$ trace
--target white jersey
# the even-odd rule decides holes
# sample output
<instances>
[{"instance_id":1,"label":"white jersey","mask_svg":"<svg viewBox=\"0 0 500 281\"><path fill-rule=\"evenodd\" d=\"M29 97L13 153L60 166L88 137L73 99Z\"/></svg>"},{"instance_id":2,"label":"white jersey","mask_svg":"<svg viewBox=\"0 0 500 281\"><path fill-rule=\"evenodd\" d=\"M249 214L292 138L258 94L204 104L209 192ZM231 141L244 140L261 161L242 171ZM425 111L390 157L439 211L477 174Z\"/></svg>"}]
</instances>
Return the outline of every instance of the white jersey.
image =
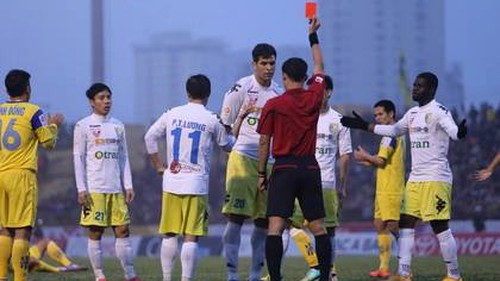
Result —
<instances>
[{"instance_id":1,"label":"white jersey","mask_svg":"<svg viewBox=\"0 0 500 281\"><path fill-rule=\"evenodd\" d=\"M377 134L391 136L397 136L409 131L412 163L411 172L408 181L436 181L452 183L452 176L447 157L449 145L449 139L458 140L457 136L458 128L453 119L450 112L441 104L434 100L429 103L421 107L414 107L407 112L395 125L376 125L374 131Z\"/></svg>"},{"instance_id":2,"label":"white jersey","mask_svg":"<svg viewBox=\"0 0 500 281\"><path fill-rule=\"evenodd\" d=\"M123 188L128 189L132 189L132 181L124 126L118 119L92 114L76 123L74 130L74 143L73 148L76 185L79 192L85 191L97 193L121 193Z\"/></svg>"},{"instance_id":3,"label":"white jersey","mask_svg":"<svg viewBox=\"0 0 500 281\"><path fill-rule=\"evenodd\" d=\"M352 153L351 137L349 128L343 126L340 122L342 115L331 108L325 113L320 114L317 127L317 136L315 156L320 167L322 183L323 188L334 189L336 188L336 175L335 171L337 152L341 156L345 154Z\"/></svg>"},{"instance_id":4,"label":"white jersey","mask_svg":"<svg viewBox=\"0 0 500 281\"><path fill-rule=\"evenodd\" d=\"M205 108L202 104L189 103L188 104L174 108L164 113L149 129L145 136L146 147L149 154L158 153L158 142L160 138L166 138L166 160L167 166L163 176L163 191L176 194L182 194L203 195L208 193L208 188L212 150L214 142L220 146L230 150L234 143L234 137L228 135L225 128L216 115Z\"/></svg>"},{"instance_id":5,"label":"white jersey","mask_svg":"<svg viewBox=\"0 0 500 281\"><path fill-rule=\"evenodd\" d=\"M255 111L249 114L242 123L240 131L235 145L233 150L243 155L258 160L258 144L260 136L256 131L262 108L268 100L283 93L283 89L272 80L270 87L262 87L257 81L254 75L251 75L238 80L235 84L225 95L222 108L221 119L224 124L232 126L234 123L242 106L247 105L254 108Z\"/></svg>"}]
</instances>

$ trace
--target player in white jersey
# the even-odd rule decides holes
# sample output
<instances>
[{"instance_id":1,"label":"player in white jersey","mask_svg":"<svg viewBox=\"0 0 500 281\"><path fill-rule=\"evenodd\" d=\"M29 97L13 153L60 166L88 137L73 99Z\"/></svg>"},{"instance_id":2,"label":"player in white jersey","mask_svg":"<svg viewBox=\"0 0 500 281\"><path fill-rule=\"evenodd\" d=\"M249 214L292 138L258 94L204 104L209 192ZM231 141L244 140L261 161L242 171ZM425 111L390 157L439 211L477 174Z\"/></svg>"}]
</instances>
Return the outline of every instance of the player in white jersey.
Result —
<instances>
[{"instance_id":1,"label":"player in white jersey","mask_svg":"<svg viewBox=\"0 0 500 281\"><path fill-rule=\"evenodd\" d=\"M321 170L321 175L325 213L325 223L332 247L332 272L331 270L332 278L336 278L336 274L333 267L335 262L335 230L339 223L339 200L346 196L349 158L352 152L352 148L350 132L349 128L343 126L340 122L342 115L329 106L329 100L333 92L333 82L331 76L325 75L325 96L322 104L318 121L317 130L316 151L315 156ZM302 230L297 229L304 225L305 221L298 203L296 201L294 213L291 219L293 227L290 231L291 236L306 260L310 268L306 275L301 281L311 281L319 279L320 275L318 267L318 261L313 247L311 238ZM339 163L339 176L340 182L338 185L335 170L338 157Z\"/></svg>"},{"instance_id":2,"label":"player in white jersey","mask_svg":"<svg viewBox=\"0 0 500 281\"><path fill-rule=\"evenodd\" d=\"M105 281L106 279L103 271L101 238L105 228L112 227L116 238L115 243L116 254L123 268L126 281L140 281L134 272L132 247L129 237L129 204L133 201L134 197L130 167L128 158L127 145L124 125L118 120L109 116L112 102L112 92L107 85L100 83L95 83L87 90L86 94L92 108L93 114L77 122L74 129L74 144L73 148L76 183L78 191L78 201L82 207L80 224L88 228L88 255L97 281Z\"/></svg>"},{"instance_id":3,"label":"player in white jersey","mask_svg":"<svg viewBox=\"0 0 500 281\"><path fill-rule=\"evenodd\" d=\"M442 281L451 281L462 280L458 268L457 249L456 242L449 227L449 222L451 211L451 193L452 175L447 158L449 139L457 140L466 137L467 131L464 119L457 127L450 113L445 107L434 100L435 95L438 85L438 79L435 74L428 72L418 74L413 85L412 98L420 105L411 109L395 125L379 125L369 124L356 114L356 118L348 117L342 118L342 124L349 127L367 130L382 135L393 137L402 135L409 132L412 163L410 175L403 195L403 199L400 222L400 230L398 262L398 275L392 276L389 280L395 281L404 280L411 280L411 256L414 244L414 228L417 220L430 221L431 226L439 241L442 255L447 267L447 275Z\"/></svg>"},{"instance_id":4,"label":"player in white jersey","mask_svg":"<svg viewBox=\"0 0 500 281\"><path fill-rule=\"evenodd\" d=\"M235 145L228 159L226 179L226 199L222 211L227 216L228 220L223 236L224 253L228 275L228 280L239 280L238 271L238 255L240 244L240 234L242 225L245 219L253 219L255 226L251 236L252 258L249 281L259 281L264 260L265 241L267 236L267 222L266 215L267 193L258 191L255 183L258 179L257 170L258 148L259 135L256 130L261 111L268 99L278 96L284 91L272 80L275 71L276 57L275 48L268 44L262 43L255 46L252 52L253 62L253 74L238 80L235 84L225 95L221 112L222 122L226 125L232 126L238 121L238 112L245 106L250 108L250 112L242 121L241 130Z\"/></svg>"},{"instance_id":5,"label":"player in white jersey","mask_svg":"<svg viewBox=\"0 0 500 281\"><path fill-rule=\"evenodd\" d=\"M234 137L227 133L224 126L216 115L205 108L210 94L210 81L206 76L199 74L190 77L186 83L186 87L189 103L167 111L151 126L145 136L146 147L154 166L158 172L163 174L163 189L162 212L159 233L164 235L161 247L161 261L164 281L172 280L171 274L178 249L178 235L184 235L184 242L181 249L182 281L192 280L194 276L199 236L207 236L208 228L208 188L212 150L214 142L225 150L229 152L234 144ZM166 142L166 170L158 154L158 141L163 138Z\"/></svg>"}]
</instances>

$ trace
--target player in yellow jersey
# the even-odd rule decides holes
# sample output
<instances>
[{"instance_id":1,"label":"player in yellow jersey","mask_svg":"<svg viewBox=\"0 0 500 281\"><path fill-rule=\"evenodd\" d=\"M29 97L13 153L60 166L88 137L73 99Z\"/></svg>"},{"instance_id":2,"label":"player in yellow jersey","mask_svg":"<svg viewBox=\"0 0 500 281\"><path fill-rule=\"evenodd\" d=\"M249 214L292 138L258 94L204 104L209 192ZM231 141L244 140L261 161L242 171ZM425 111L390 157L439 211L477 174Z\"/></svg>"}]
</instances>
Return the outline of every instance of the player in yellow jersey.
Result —
<instances>
[{"instance_id":1,"label":"player in yellow jersey","mask_svg":"<svg viewBox=\"0 0 500 281\"><path fill-rule=\"evenodd\" d=\"M0 281L7 281L8 261L11 260L14 276L14 281L26 281L29 256L29 242L36 215L38 195L37 180L36 174L37 170L38 146L40 144L45 148L50 149L54 147L56 142L58 127L63 121L63 117L60 113L53 116L46 116L38 106L29 102L31 95L30 74L22 70L12 70L6 75L5 82L6 89L10 98L7 102L0 104L0 253Z\"/></svg>"},{"instance_id":2,"label":"player in yellow jersey","mask_svg":"<svg viewBox=\"0 0 500 281\"><path fill-rule=\"evenodd\" d=\"M391 232L396 238L399 232L398 225L400 214L400 209L404 184L404 172L405 144L404 137L390 138L392 137L383 137L380 144L379 150L377 155L371 155L360 146L354 153L355 159L362 164L375 167L377 172L376 177L376 193L374 205L374 223L377 233L377 239L378 243L380 264L378 269L369 272L369 276L374 277L386 278L391 275L389 266L391 255L392 241ZM389 100L381 100L374 105L374 116L377 124L390 125L396 123L395 116L396 112L393 102Z\"/></svg>"}]
</instances>

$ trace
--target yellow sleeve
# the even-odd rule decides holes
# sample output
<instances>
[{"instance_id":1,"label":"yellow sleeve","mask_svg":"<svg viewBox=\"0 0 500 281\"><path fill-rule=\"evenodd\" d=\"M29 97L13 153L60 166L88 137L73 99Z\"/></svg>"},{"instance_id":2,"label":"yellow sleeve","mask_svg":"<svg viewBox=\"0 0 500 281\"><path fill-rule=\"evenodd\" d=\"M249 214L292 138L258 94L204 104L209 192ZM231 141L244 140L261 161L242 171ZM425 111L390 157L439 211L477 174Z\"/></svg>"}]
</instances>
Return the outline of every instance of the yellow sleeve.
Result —
<instances>
[{"instance_id":1,"label":"yellow sleeve","mask_svg":"<svg viewBox=\"0 0 500 281\"><path fill-rule=\"evenodd\" d=\"M36 129L35 133L42 146L47 149L51 149L54 148L57 140L58 127L55 124L51 124L47 126L42 126Z\"/></svg>"},{"instance_id":2,"label":"yellow sleeve","mask_svg":"<svg viewBox=\"0 0 500 281\"><path fill-rule=\"evenodd\" d=\"M393 154L395 150L397 145L396 138L384 137L381 141L380 147L377 156L382 158L386 160L390 158Z\"/></svg>"}]
</instances>

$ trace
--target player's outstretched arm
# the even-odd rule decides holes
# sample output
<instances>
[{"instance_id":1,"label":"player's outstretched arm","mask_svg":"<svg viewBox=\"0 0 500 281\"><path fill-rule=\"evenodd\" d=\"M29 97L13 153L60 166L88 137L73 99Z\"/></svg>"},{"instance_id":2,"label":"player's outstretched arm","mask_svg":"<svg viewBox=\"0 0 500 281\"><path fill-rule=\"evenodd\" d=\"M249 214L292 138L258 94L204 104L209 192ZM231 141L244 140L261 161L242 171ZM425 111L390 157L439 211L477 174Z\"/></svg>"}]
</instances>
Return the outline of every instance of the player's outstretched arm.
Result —
<instances>
[{"instance_id":1,"label":"player's outstretched arm","mask_svg":"<svg viewBox=\"0 0 500 281\"><path fill-rule=\"evenodd\" d=\"M359 129L373 132L373 124L369 123L360 116L358 115L356 111L352 111L354 117L344 116L341 118L341 122L343 126L350 128ZM371 131L370 129L371 126Z\"/></svg>"}]
</instances>

